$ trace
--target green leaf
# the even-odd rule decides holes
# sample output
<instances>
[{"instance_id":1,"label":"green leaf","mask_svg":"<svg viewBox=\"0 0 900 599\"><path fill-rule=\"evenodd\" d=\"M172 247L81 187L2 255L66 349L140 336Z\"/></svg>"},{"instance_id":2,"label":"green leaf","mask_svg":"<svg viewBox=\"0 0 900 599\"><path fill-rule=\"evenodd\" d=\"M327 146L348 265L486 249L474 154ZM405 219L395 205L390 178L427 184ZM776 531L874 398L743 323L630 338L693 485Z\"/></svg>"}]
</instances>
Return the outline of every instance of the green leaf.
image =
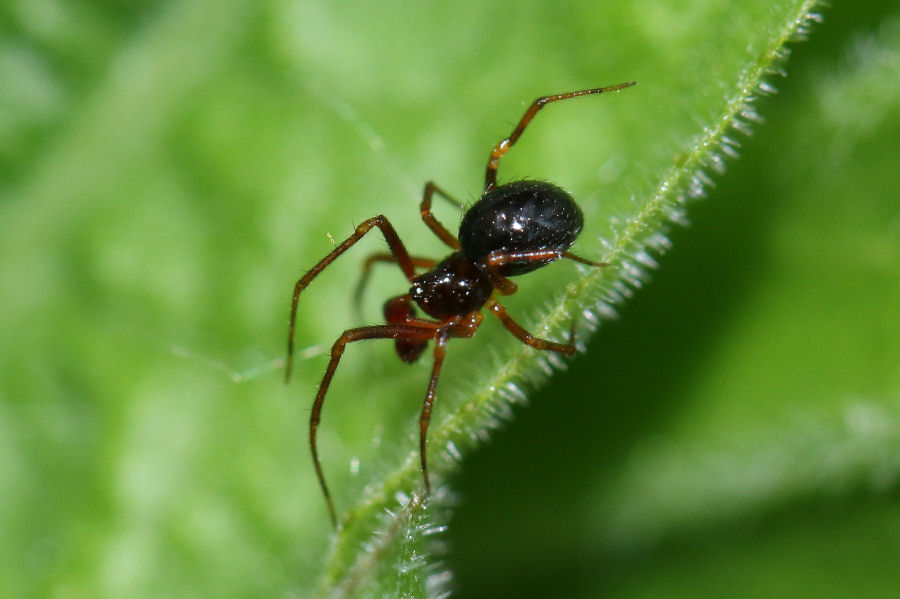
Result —
<instances>
[{"instance_id":1,"label":"green leaf","mask_svg":"<svg viewBox=\"0 0 900 599\"><path fill-rule=\"evenodd\" d=\"M811 2L691 3L375 3L268 1L110 3L15 0L0 12L0 298L0 518L0 596L437 596L457 582L463 595L515 596L687 594L826 595L854 586L879 597L876 581L898 582L888 557L898 529L891 497L897 487L900 240L897 235L898 20L896 6L828 10L805 60L785 62L786 44L811 26ZM562 361L526 349L488 317L475 339L451 342L428 439L434 494L421 495L416 423L431 364L399 364L390 343L353 344L344 355L323 413L319 449L344 529L332 532L306 447L308 411L332 341L344 328L378 320L382 299L404 291L402 275L387 265L376 270L360 316L349 297L364 255L384 247L376 232L327 270L301 297L296 370L289 388L280 382L287 313L292 283L367 216L386 214L414 254L440 256L447 251L422 225L416 203L428 178L468 203L477 198L488 152L538 95L629 80L640 84L621 93L562 102L543 110L500 167L500 181L525 177L555 181L574 193L587 217L575 252L612 264L592 270L561 262L519 280L520 292L504 300L513 315L538 336L562 339L575 319L580 342L602 328L568 373L543 386ZM805 586L821 572L836 573L828 588ZM452 228L459 212L438 204L438 216ZM770 84L788 92L758 103ZM875 536L884 556L866 549Z\"/></svg>"}]
</instances>

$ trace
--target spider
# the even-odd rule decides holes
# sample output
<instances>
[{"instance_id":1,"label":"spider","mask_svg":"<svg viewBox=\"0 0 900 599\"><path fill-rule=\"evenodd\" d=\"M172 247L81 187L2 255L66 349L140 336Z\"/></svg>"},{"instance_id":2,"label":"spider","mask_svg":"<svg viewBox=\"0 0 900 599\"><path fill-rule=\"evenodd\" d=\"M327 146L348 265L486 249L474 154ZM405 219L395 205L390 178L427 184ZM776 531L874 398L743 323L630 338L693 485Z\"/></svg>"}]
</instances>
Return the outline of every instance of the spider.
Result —
<instances>
[{"instance_id":1,"label":"spider","mask_svg":"<svg viewBox=\"0 0 900 599\"><path fill-rule=\"evenodd\" d=\"M536 349L571 356L576 352L572 337L565 344L535 337L513 319L494 296L514 294L518 285L508 277L522 275L562 258L593 266L607 265L568 252L583 227L582 212L568 192L550 182L523 180L497 185L499 161L517 141L540 109L550 103L587 95L619 91L636 84L628 81L617 85L540 97L532 103L509 136L493 146L486 168L485 183L480 197L464 214L456 237L437 220L430 210L434 193L457 205L463 205L430 180L425 186L419 210L425 224L452 252L441 261L410 255L389 220L382 214L361 222L354 232L296 282L291 305L286 364L285 383L290 382L298 301L302 291L329 265L376 227L380 229L391 252L374 254L366 260L356 294L358 299L374 262L396 263L411 284L408 293L388 299L383 308L386 324L350 328L342 333L331 348L330 359L312 407L309 426L309 438L314 466L334 527L339 523L319 459L316 438L324 399L347 343L371 339L393 339L398 357L407 364L417 361L432 341L433 365L419 421L419 455L426 493L431 492L426 455L426 441L436 390L450 337L471 338L480 326L486 307L516 339ZM415 269L428 269L419 275Z\"/></svg>"}]
</instances>

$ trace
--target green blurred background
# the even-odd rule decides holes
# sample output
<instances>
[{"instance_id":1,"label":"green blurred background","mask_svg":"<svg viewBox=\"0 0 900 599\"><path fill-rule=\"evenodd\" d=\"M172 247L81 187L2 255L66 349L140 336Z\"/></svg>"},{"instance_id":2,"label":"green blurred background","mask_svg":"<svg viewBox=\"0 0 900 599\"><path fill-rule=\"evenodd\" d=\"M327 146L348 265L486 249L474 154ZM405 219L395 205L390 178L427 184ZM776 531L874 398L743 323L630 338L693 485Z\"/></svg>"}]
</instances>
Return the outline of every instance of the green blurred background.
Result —
<instances>
[{"instance_id":1,"label":"green blurred background","mask_svg":"<svg viewBox=\"0 0 900 599\"><path fill-rule=\"evenodd\" d=\"M291 286L298 276L365 217L385 212L417 254L442 252L418 219L416 197L429 177L467 201L477 192L488 150L536 95L636 78L642 85L616 96L575 102L542 115L501 171L501 179L525 176L555 180L578 192L588 223L577 250L592 256L612 217L628 215L732 94L737 74L786 10L782 3L650 2L525 4L506 1L380 4L288 1L154 2L7 0L0 8L0 585L1 596L98 597L309 596L322 567L330 530L305 448L308 407L325 363L322 352L341 329L360 322L346 294L363 254L382 243L372 239L309 289L297 338L303 353L291 387L283 387L279 369ZM690 227L672 229L673 247L647 285L590 341L587 349L449 480L458 500L442 555L461 597L798 597L896 597L900 589L900 198L900 4L872 1L831 6L807 43L794 45L786 79L771 78L780 93L755 105L764 118L705 200L689 205ZM410 453L428 364L399 365L388 343L349 350L333 389L321 434L323 461L342 511ZM491 362L519 349L497 326L485 327L476 340L453 342L436 417L457 407ZM510 305L526 324L577 270L559 264L526 279ZM376 321L381 299L402 289L402 278L386 269L369 289L362 322Z\"/></svg>"}]
</instances>

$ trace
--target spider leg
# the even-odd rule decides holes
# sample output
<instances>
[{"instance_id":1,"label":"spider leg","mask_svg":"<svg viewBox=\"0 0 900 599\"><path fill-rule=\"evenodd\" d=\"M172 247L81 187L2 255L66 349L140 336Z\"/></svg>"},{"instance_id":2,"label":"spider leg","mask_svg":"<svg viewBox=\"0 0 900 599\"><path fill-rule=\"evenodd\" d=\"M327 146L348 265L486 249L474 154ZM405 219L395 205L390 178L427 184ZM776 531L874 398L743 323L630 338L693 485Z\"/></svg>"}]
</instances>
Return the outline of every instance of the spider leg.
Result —
<instances>
[{"instance_id":1,"label":"spider leg","mask_svg":"<svg viewBox=\"0 0 900 599\"><path fill-rule=\"evenodd\" d=\"M491 299L486 302L485 307L498 317L505 328L521 341L527 345L536 349L550 351L569 356L575 354L576 346L572 343L559 343L535 337L515 321L507 312L505 308L494 299Z\"/></svg>"},{"instance_id":2,"label":"spider leg","mask_svg":"<svg viewBox=\"0 0 900 599\"><path fill-rule=\"evenodd\" d=\"M566 256L567 252L552 250L538 250L515 252L508 252L500 250L492 252L487 256L485 263L497 292L503 295L511 295L517 291L518 285L500 272L500 267L509 264L519 262L537 262L548 263Z\"/></svg>"},{"instance_id":3,"label":"spider leg","mask_svg":"<svg viewBox=\"0 0 900 599\"><path fill-rule=\"evenodd\" d=\"M542 262L547 263L564 257L576 259L581 262L585 259L577 258L573 258L574 255L557 249L545 249L539 250L517 251L513 252L502 250L496 250L487 255L486 263L492 270L507 264L519 262Z\"/></svg>"},{"instance_id":4,"label":"spider leg","mask_svg":"<svg viewBox=\"0 0 900 599\"><path fill-rule=\"evenodd\" d=\"M488 255L485 262L495 287L500 294L508 296L517 290L517 284L500 273L500 268L506 264L526 262L537 262L548 263L561 258L569 259L584 264L597 267L609 266L607 262L593 261L569 252L553 249L516 252L494 251Z\"/></svg>"},{"instance_id":5,"label":"spider leg","mask_svg":"<svg viewBox=\"0 0 900 599\"><path fill-rule=\"evenodd\" d=\"M414 324L394 324L370 326L346 330L335 342L331 350L331 357L318 390L311 410L309 426L309 439L314 466L327 506L333 526L338 527L337 516L319 459L316 440L324 399L341 357L348 343L369 339L389 338L416 341L436 340L440 343L441 336L438 332L436 326L432 327L425 323ZM433 374L433 384L436 384L436 378Z\"/></svg>"},{"instance_id":6,"label":"spider leg","mask_svg":"<svg viewBox=\"0 0 900 599\"><path fill-rule=\"evenodd\" d=\"M363 222L357 226L353 234L342 242L324 258L299 279L295 285L292 300L288 338L285 374L285 382L289 381L291 376L294 348L294 335L298 302L300 294L312 281L321 272L336 259L356 243L374 227L380 228L392 254L396 257L397 262L410 282L415 276L415 264L388 219L382 215L378 215Z\"/></svg>"},{"instance_id":7,"label":"spider leg","mask_svg":"<svg viewBox=\"0 0 900 599\"><path fill-rule=\"evenodd\" d=\"M581 96L617 91L635 85L635 82L626 82L619 84L601 88L589 89L541 97L535 100L526 111L517 125L510 135L496 144L491 153L487 164L484 191L486 193L496 186L496 174L502 157L516 142L539 110L549 103Z\"/></svg>"},{"instance_id":8,"label":"spider leg","mask_svg":"<svg viewBox=\"0 0 900 599\"><path fill-rule=\"evenodd\" d=\"M517 290L517 285L512 281L498 272L498 267L509 263L526 261L545 262L563 258L598 267L608 266L609 263L589 260L568 252L556 250L537 250L522 252L493 252L488 256L486 263L496 289L500 293L506 295L513 293ZM577 320L573 320L569 333L569 343L563 344L536 338L512 319L508 314L503 306L491 299L486 305L501 321L506 328L524 343L541 350L548 350L567 355L573 355L576 349L575 340L575 332Z\"/></svg>"},{"instance_id":9,"label":"spider leg","mask_svg":"<svg viewBox=\"0 0 900 599\"><path fill-rule=\"evenodd\" d=\"M353 296L353 302L355 311L360 315L363 294L371 274L371 269L376 262L382 262L397 263L398 259L394 254L386 253L376 253L368 256L363 266L362 272L355 288ZM423 257L411 256L410 259L414 267L419 268L432 268L438 261Z\"/></svg>"},{"instance_id":10,"label":"spider leg","mask_svg":"<svg viewBox=\"0 0 900 599\"><path fill-rule=\"evenodd\" d=\"M432 181L428 181L423 192L423 197L420 207L422 218L431 231L453 250L460 250L458 239L438 221L431 211L432 196L435 192L457 206L461 208L463 204L451 196Z\"/></svg>"},{"instance_id":11,"label":"spider leg","mask_svg":"<svg viewBox=\"0 0 900 599\"><path fill-rule=\"evenodd\" d=\"M436 389L446 352L446 346L448 338L445 334L435 338L434 360L431 377L424 401L419 423L420 427L420 458L426 493L430 493L431 488L427 466L426 449L427 432L430 422L432 409L435 397Z\"/></svg>"},{"instance_id":12,"label":"spider leg","mask_svg":"<svg viewBox=\"0 0 900 599\"><path fill-rule=\"evenodd\" d=\"M563 252L562 257L571 260L587 265L591 266L600 267L604 267L609 266L609 263L600 261L596 261L590 260L569 252Z\"/></svg>"}]
</instances>

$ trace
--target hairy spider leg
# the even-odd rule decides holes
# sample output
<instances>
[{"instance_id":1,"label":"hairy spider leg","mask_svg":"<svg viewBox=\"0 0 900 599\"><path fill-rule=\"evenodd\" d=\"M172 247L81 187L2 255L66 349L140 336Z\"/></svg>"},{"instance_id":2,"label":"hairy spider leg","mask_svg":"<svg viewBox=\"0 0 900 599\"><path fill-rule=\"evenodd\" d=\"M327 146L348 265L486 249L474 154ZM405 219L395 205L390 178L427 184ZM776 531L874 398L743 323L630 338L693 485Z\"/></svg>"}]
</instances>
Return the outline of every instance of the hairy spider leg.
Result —
<instances>
[{"instance_id":1,"label":"hairy spider leg","mask_svg":"<svg viewBox=\"0 0 900 599\"><path fill-rule=\"evenodd\" d=\"M294 335L298 302L300 294L312 281L321 272L336 259L356 243L374 227L380 228L392 254L396 257L397 262L406 277L410 282L415 276L415 264L393 227L385 216L379 215L365 221L358 225L353 233L297 281L293 293L290 318L285 375L285 383L289 382L291 374L294 350Z\"/></svg>"},{"instance_id":2,"label":"hairy spider leg","mask_svg":"<svg viewBox=\"0 0 900 599\"><path fill-rule=\"evenodd\" d=\"M534 101L526 111L520 121L510 135L496 144L491 153L487 164L485 182L483 193L487 192L496 186L496 177L501 157L514 145L539 110L549 103L587 95L604 93L616 91L635 85L637 82L625 82L616 85L598 88L582 90L566 93L541 97Z\"/></svg>"},{"instance_id":3,"label":"hairy spider leg","mask_svg":"<svg viewBox=\"0 0 900 599\"><path fill-rule=\"evenodd\" d=\"M500 320L504 327L517 338L527 345L535 349L549 351L569 356L575 353L576 347L574 343L559 343L536 337L515 321L507 312L504 306L492 298L486 302L485 307Z\"/></svg>"},{"instance_id":4,"label":"hairy spider leg","mask_svg":"<svg viewBox=\"0 0 900 599\"><path fill-rule=\"evenodd\" d=\"M606 262L590 260L569 252L553 249L516 252L509 252L502 250L491 252L487 257L485 262L496 290L502 295L510 295L516 292L519 287L516 283L500 273L499 268L505 264L525 261L544 262L564 258L588 265L598 267L609 266Z\"/></svg>"},{"instance_id":5,"label":"hairy spider leg","mask_svg":"<svg viewBox=\"0 0 900 599\"><path fill-rule=\"evenodd\" d=\"M495 268L509 263L525 261L528 262L533 261L540 262L562 258L571 260L591 266L600 267L610 266L608 262L596 261L590 260L569 252L555 249L547 249L545 250L535 250L516 252L510 252L502 250L495 251L488 255L486 262L489 267Z\"/></svg>"},{"instance_id":6,"label":"hairy spider leg","mask_svg":"<svg viewBox=\"0 0 900 599\"><path fill-rule=\"evenodd\" d=\"M442 333L437 323L432 324L425 321L416 321L416 324L394 324L369 326L346 330L335 342L331 350L331 358L320 385L311 411L309 427L309 438L314 466L327 506L332 523L336 528L338 525L337 514L327 485L318 455L316 438L324 399L341 357L348 343L364 340L385 338L418 341L442 340L446 345L446 335ZM432 383L429 388L430 398L426 396L429 417L437 380L435 374L432 374ZM437 360L438 354L436 349L435 354ZM438 365L437 374L441 370ZM443 361L443 354L439 358Z\"/></svg>"},{"instance_id":7,"label":"hairy spider leg","mask_svg":"<svg viewBox=\"0 0 900 599\"><path fill-rule=\"evenodd\" d=\"M558 249L546 249L542 250L538 250L518 251L512 252L504 250L496 250L487 255L486 262L487 266L492 269L514 262L543 262L555 260L563 257L565 252Z\"/></svg>"},{"instance_id":8,"label":"hairy spider leg","mask_svg":"<svg viewBox=\"0 0 900 599\"><path fill-rule=\"evenodd\" d=\"M431 211L432 196L435 192L450 202L461 208L463 204L451 196L432 181L428 181L423 192L423 198L420 205L420 209L423 220L430 230L446 244L455 251L460 249L459 243L456 237L438 221Z\"/></svg>"},{"instance_id":9,"label":"hairy spider leg","mask_svg":"<svg viewBox=\"0 0 900 599\"><path fill-rule=\"evenodd\" d=\"M516 284L497 272L497 267L510 262L519 262L523 260L541 261L552 258L563 258L598 267L609 266L606 262L588 260L572 253L555 250L540 250L525 252L492 252L487 259L487 264L494 279L495 286L502 293L508 295L516 291ZM526 344L539 350L547 350L567 355L573 355L575 351L575 330L577 321L573 319L569 333L569 343L563 344L542 339L535 337L515 321L507 312L505 308L491 297L485 305L513 335Z\"/></svg>"}]
</instances>

